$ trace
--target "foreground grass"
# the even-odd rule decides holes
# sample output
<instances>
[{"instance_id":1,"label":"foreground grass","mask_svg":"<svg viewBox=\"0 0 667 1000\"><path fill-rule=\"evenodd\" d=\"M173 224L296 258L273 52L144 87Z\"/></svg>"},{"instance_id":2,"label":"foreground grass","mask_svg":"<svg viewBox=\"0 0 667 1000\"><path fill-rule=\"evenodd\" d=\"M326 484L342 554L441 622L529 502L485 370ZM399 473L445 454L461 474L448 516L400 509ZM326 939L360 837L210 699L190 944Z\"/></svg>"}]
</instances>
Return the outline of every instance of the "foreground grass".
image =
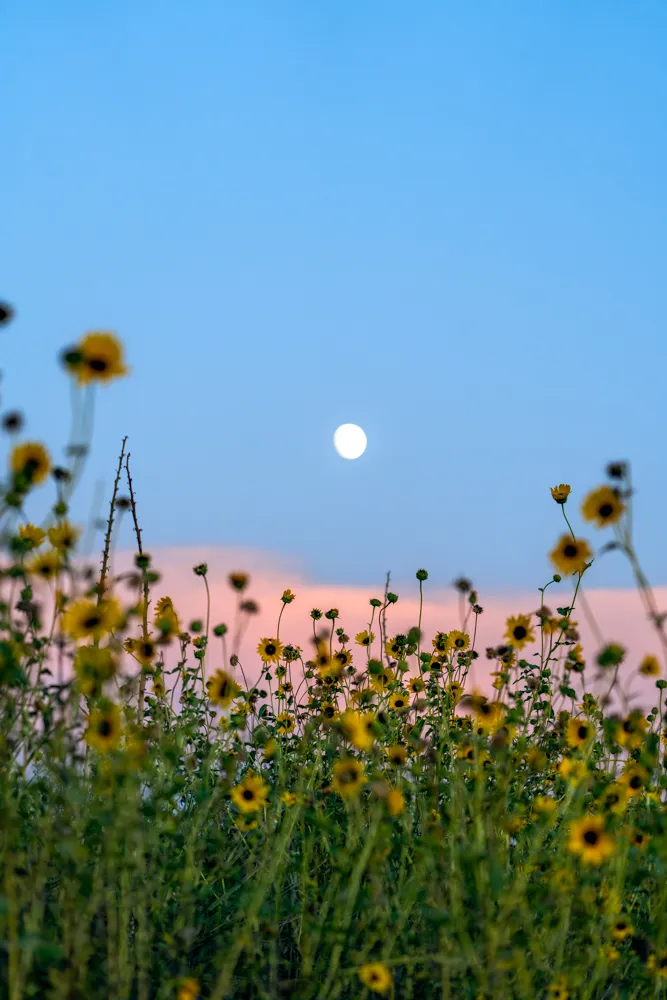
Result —
<instances>
[{"instance_id":1,"label":"foreground grass","mask_svg":"<svg viewBox=\"0 0 667 1000\"><path fill-rule=\"evenodd\" d=\"M586 660L575 620L593 550L573 533L566 515L569 486L552 488L554 508L564 527L551 555L556 574L540 591L540 607L509 619L497 646L483 652L493 679L492 698L469 685L481 605L470 581L458 580L462 619L424 637L419 620L405 636L389 633L394 593L370 600L367 630L348 637L337 609L312 609L313 647L306 652L281 640L282 612L296 600L290 590L280 597L275 636L257 637L261 677L252 687L238 658L239 641L256 611L244 573L229 574L237 606L234 627L212 626L206 564L193 568L201 583L205 618L184 628L169 597L153 597L160 576L143 550L125 441L119 460L99 574L81 572L74 560L79 532L68 520L69 501L86 448L71 441L72 466L55 469L40 443L14 444L2 497L5 562L0 584L0 998L95 998L361 998L622 998L663 996L667 982L667 848L662 664L656 655L631 664L620 646L603 644ZM632 545L629 470L614 463L606 483L585 497L581 514L596 527L613 529L613 544L629 558L654 629L651 637L664 659L663 622ZM92 334L62 356L69 374L86 391L125 373L121 345L113 336ZM134 600L125 607L118 597L109 559L117 518L125 509L135 522L137 549ZM26 521L23 503L52 474L58 496L42 529ZM624 683L636 671L656 679L656 706L647 714L627 703ZM548 607L550 585L571 579L572 596L564 607ZM75 427L87 427L91 395L86 395ZM5 429L16 434L21 419L6 414ZM421 598L429 574L416 573Z\"/></svg>"}]
</instances>

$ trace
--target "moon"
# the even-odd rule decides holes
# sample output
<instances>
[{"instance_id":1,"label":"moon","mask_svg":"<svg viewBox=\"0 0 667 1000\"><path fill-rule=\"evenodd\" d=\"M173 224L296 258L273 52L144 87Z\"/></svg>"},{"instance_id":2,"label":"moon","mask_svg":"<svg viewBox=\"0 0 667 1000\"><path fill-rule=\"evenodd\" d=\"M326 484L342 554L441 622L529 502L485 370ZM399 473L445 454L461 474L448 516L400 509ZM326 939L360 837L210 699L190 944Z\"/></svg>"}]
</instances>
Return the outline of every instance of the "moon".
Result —
<instances>
[{"instance_id":1,"label":"moon","mask_svg":"<svg viewBox=\"0 0 667 1000\"><path fill-rule=\"evenodd\" d=\"M362 428L354 424L349 423L341 425L337 428L333 436L334 446L339 455L346 459L357 459L363 454L367 446L367 438L365 433Z\"/></svg>"}]
</instances>

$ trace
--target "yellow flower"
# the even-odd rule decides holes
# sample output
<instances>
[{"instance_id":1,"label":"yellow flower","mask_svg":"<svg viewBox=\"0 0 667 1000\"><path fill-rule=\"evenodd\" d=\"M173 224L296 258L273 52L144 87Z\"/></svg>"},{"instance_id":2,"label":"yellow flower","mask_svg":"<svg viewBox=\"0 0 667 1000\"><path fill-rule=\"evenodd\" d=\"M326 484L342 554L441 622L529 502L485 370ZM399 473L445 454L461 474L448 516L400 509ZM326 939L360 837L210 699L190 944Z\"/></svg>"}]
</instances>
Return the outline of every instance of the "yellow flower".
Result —
<instances>
[{"instance_id":1,"label":"yellow flower","mask_svg":"<svg viewBox=\"0 0 667 1000\"><path fill-rule=\"evenodd\" d=\"M295 722L293 716L287 711L280 713L276 716L276 732L277 732L283 735L287 735L293 731L295 727Z\"/></svg>"},{"instance_id":2,"label":"yellow flower","mask_svg":"<svg viewBox=\"0 0 667 1000\"><path fill-rule=\"evenodd\" d=\"M105 681L110 679L115 675L117 664L109 647L97 647L88 645L79 647L74 660L74 669L77 681L77 686L82 695L89 697L99 694Z\"/></svg>"},{"instance_id":3,"label":"yellow flower","mask_svg":"<svg viewBox=\"0 0 667 1000\"><path fill-rule=\"evenodd\" d=\"M355 635L355 642L362 646L370 646L375 639L375 635L371 631L365 630L360 632Z\"/></svg>"},{"instance_id":4,"label":"yellow flower","mask_svg":"<svg viewBox=\"0 0 667 1000\"><path fill-rule=\"evenodd\" d=\"M413 693L418 694L425 690L425 683L422 677L415 677L409 681L408 686Z\"/></svg>"},{"instance_id":5,"label":"yellow flower","mask_svg":"<svg viewBox=\"0 0 667 1000\"><path fill-rule=\"evenodd\" d=\"M385 748L384 752L390 764L395 767L399 767L405 764L407 757L407 749L399 744L396 744Z\"/></svg>"},{"instance_id":6,"label":"yellow flower","mask_svg":"<svg viewBox=\"0 0 667 1000\"><path fill-rule=\"evenodd\" d=\"M641 793L645 788L648 778L648 771L640 764L633 763L627 767L619 779L619 783L625 787L628 796L632 797Z\"/></svg>"},{"instance_id":7,"label":"yellow flower","mask_svg":"<svg viewBox=\"0 0 667 1000\"><path fill-rule=\"evenodd\" d=\"M340 717L341 727L345 736L352 745L361 750L369 749L373 745L375 738L373 729L375 721L375 715L371 713L361 713L347 709Z\"/></svg>"},{"instance_id":8,"label":"yellow flower","mask_svg":"<svg viewBox=\"0 0 667 1000\"><path fill-rule=\"evenodd\" d=\"M46 536L45 532L40 528L29 522L18 526L18 535L27 545L28 550L36 549L42 544Z\"/></svg>"},{"instance_id":9,"label":"yellow flower","mask_svg":"<svg viewBox=\"0 0 667 1000\"><path fill-rule=\"evenodd\" d=\"M282 645L277 639L269 638L262 638L257 647L257 651L264 663L273 662L278 662L282 654Z\"/></svg>"},{"instance_id":10,"label":"yellow flower","mask_svg":"<svg viewBox=\"0 0 667 1000\"><path fill-rule=\"evenodd\" d=\"M263 751L264 758L268 760L272 759L276 752L278 748L277 742L274 738L270 738L264 746Z\"/></svg>"},{"instance_id":11,"label":"yellow flower","mask_svg":"<svg viewBox=\"0 0 667 1000\"><path fill-rule=\"evenodd\" d=\"M458 652L465 650L470 646L470 639L469 635L458 630L451 630L447 636L447 651L454 650Z\"/></svg>"},{"instance_id":12,"label":"yellow flower","mask_svg":"<svg viewBox=\"0 0 667 1000\"><path fill-rule=\"evenodd\" d=\"M121 341L112 333L106 332L91 332L84 336L74 349L74 354L79 356L72 359L69 366L79 385L83 385L97 381L105 383L128 374L129 370L123 362L123 349Z\"/></svg>"},{"instance_id":13,"label":"yellow flower","mask_svg":"<svg viewBox=\"0 0 667 1000\"><path fill-rule=\"evenodd\" d=\"M409 709L409 698L406 692L398 690L389 697L389 706L396 711L403 712Z\"/></svg>"},{"instance_id":14,"label":"yellow flower","mask_svg":"<svg viewBox=\"0 0 667 1000\"><path fill-rule=\"evenodd\" d=\"M62 566L60 554L55 549L50 549L43 553L36 553L25 565L26 572L45 581L50 581L55 578Z\"/></svg>"},{"instance_id":15,"label":"yellow flower","mask_svg":"<svg viewBox=\"0 0 667 1000\"><path fill-rule=\"evenodd\" d=\"M402 642L397 641L399 637L397 636L386 640L385 645L385 649L388 656L397 658L401 658L404 652L405 646Z\"/></svg>"},{"instance_id":16,"label":"yellow flower","mask_svg":"<svg viewBox=\"0 0 667 1000\"><path fill-rule=\"evenodd\" d=\"M89 717L89 723L84 738L87 744L102 752L113 749L119 745L121 736L121 716L119 707L112 703L107 703L92 710Z\"/></svg>"},{"instance_id":17,"label":"yellow flower","mask_svg":"<svg viewBox=\"0 0 667 1000\"><path fill-rule=\"evenodd\" d=\"M567 982L565 976L561 976L549 985L548 990L548 996L549 1000L568 1000L569 996L569 992L567 988Z\"/></svg>"},{"instance_id":18,"label":"yellow flower","mask_svg":"<svg viewBox=\"0 0 667 1000\"><path fill-rule=\"evenodd\" d=\"M391 988L392 982L392 976L388 967L384 964L380 962L365 963L359 970L359 978L366 987L373 992L380 993L385 993Z\"/></svg>"},{"instance_id":19,"label":"yellow flower","mask_svg":"<svg viewBox=\"0 0 667 1000\"><path fill-rule=\"evenodd\" d=\"M187 978L182 980L177 993L177 1000L196 1000L200 990L199 982L193 978Z\"/></svg>"},{"instance_id":20,"label":"yellow flower","mask_svg":"<svg viewBox=\"0 0 667 1000\"><path fill-rule=\"evenodd\" d=\"M651 954L646 964L648 971L655 972L658 978L667 979L667 950L663 950L659 955Z\"/></svg>"},{"instance_id":21,"label":"yellow flower","mask_svg":"<svg viewBox=\"0 0 667 1000\"><path fill-rule=\"evenodd\" d=\"M557 768L559 775L572 784L577 784L585 779L588 774L588 769L586 764L582 759L564 757L559 763Z\"/></svg>"},{"instance_id":22,"label":"yellow flower","mask_svg":"<svg viewBox=\"0 0 667 1000\"><path fill-rule=\"evenodd\" d=\"M74 548L81 534L81 529L72 525L65 519L54 526L48 529L48 534L49 540L54 548L63 552L68 552Z\"/></svg>"},{"instance_id":23,"label":"yellow flower","mask_svg":"<svg viewBox=\"0 0 667 1000\"><path fill-rule=\"evenodd\" d=\"M627 807L629 797L626 788L623 784L616 782L608 786L604 791L601 802L604 810L610 812L617 814L624 812Z\"/></svg>"},{"instance_id":24,"label":"yellow flower","mask_svg":"<svg viewBox=\"0 0 667 1000\"><path fill-rule=\"evenodd\" d=\"M435 651L439 653L445 653L447 650L447 633L439 631L432 640L432 645Z\"/></svg>"},{"instance_id":25,"label":"yellow flower","mask_svg":"<svg viewBox=\"0 0 667 1000\"><path fill-rule=\"evenodd\" d=\"M599 865L614 854L614 842L611 836L605 831L603 818L593 816L586 816L581 819L573 821L570 825L568 848L571 852L578 855L583 862L595 865Z\"/></svg>"},{"instance_id":26,"label":"yellow flower","mask_svg":"<svg viewBox=\"0 0 667 1000\"><path fill-rule=\"evenodd\" d=\"M639 672L643 675L648 677L659 676L661 673L661 666L656 656L647 654L640 663Z\"/></svg>"},{"instance_id":27,"label":"yellow flower","mask_svg":"<svg viewBox=\"0 0 667 1000\"><path fill-rule=\"evenodd\" d=\"M586 541L572 538L570 534L564 534L550 554L551 561L560 572L567 574L582 573L591 559L592 551Z\"/></svg>"},{"instance_id":28,"label":"yellow flower","mask_svg":"<svg viewBox=\"0 0 667 1000\"><path fill-rule=\"evenodd\" d=\"M567 725L566 739L569 746L573 748L583 748L595 735L595 727L588 721L584 719L569 718Z\"/></svg>"},{"instance_id":29,"label":"yellow flower","mask_svg":"<svg viewBox=\"0 0 667 1000\"><path fill-rule=\"evenodd\" d=\"M550 489L552 497L555 501L561 505L566 503L571 490L570 486L566 484L561 484Z\"/></svg>"},{"instance_id":30,"label":"yellow flower","mask_svg":"<svg viewBox=\"0 0 667 1000\"><path fill-rule=\"evenodd\" d=\"M332 722L336 720L338 713L336 705L331 702L323 702L320 707L320 713L324 722Z\"/></svg>"},{"instance_id":31,"label":"yellow flower","mask_svg":"<svg viewBox=\"0 0 667 1000\"><path fill-rule=\"evenodd\" d=\"M353 758L345 758L334 763L333 770L332 788L345 799L350 799L356 796L367 779L363 772L363 766L360 761Z\"/></svg>"},{"instance_id":32,"label":"yellow flower","mask_svg":"<svg viewBox=\"0 0 667 1000\"><path fill-rule=\"evenodd\" d=\"M281 600L284 604L289 604L295 600L295 595L289 588L284 591L282 595Z\"/></svg>"},{"instance_id":33,"label":"yellow flower","mask_svg":"<svg viewBox=\"0 0 667 1000\"><path fill-rule=\"evenodd\" d=\"M386 801L387 803L387 807L392 816L396 817L402 814L405 808L405 800L404 796L400 790L394 788L389 791Z\"/></svg>"},{"instance_id":34,"label":"yellow flower","mask_svg":"<svg viewBox=\"0 0 667 1000\"><path fill-rule=\"evenodd\" d=\"M291 808L299 803L299 798L296 794L291 792L286 791L281 794L281 800L287 808Z\"/></svg>"},{"instance_id":35,"label":"yellow flower","mask_svg":"<svg viewBox=\"0 0 667 1000\"><path fill-rule=\"evenodd\" d=\"M605 485L591 492L585 497L581 507L581 512L584 520L595 522L597 527L601 528L609 524L617 523L625 509L625 505L621 501L617 490Z\"/></svg>"},{"instance_id":36,"label":"yellow flower","mask_svg":"<svg viewBox=\"0 0 667 1000\"><path fill-rule=\"evenodd\" d=\"M633 934L633 927L631 922L627 917L620 915L614 922L611 929L611 936L616 940L622 941L627 937Z\"/></svg>"},{"instance_id":37,"label":"yellow flower","mask_svg":"<svg viewBox=\"0 0 667 1000\"><path fill-rule=\"evenodd\" d=\"M48 453L42 444L38 442L26 442L13 448L10 458L11 469L19 481L20 486L27 487L41 483L47 478L51 468L51 461Z\"/></svg>"},{"instance_id":38,"label":"yellow flower","mask_svg":"<svg viewBox=\"0 0 667 1000\"><path fill-rule=\"evenodd\" d=\"M529 617L521 614L507 619L505 637L514 648L520 651L528 644L534 641L535 636L533 628Z\"/></svg>"},{"instance_id":39,"label":"yellow flower","mask_svg":"<svg viewBox=\"0 0 667 1000\"><path fill-rule=\"evenodd\" d=\"M181 632L181 626L173 605L172 599L168 596L159 599L156 603L153 623L155 628L159 631L162 641L167 641Z\"/></svg>"},{"instance_id":40,"label":"yellow flower","mask_svg":"<svg viewBox=\"0 0 667 1000\"><path fill-rule=\"evenodd\" d=\"M97 641L117 627L123 616L119 605L115 598L106 598L98 603L85 599L79 600L66 610L62 619L63 631L76 640L89 637Z\"/></svg>"},{"instance_id":41,"label":"yellow flower","mask_svg":"<svg viewBox=\"0 0 667 1000\"><path fill-rule=\"evenodd\" d=\"M632 830L630 837L630 843L638 849L638 850L643 851L648 845L650 838L646 833L638 828Z\"/></svg>"},{"instance_id":42,"label":"yellow flower","mask_svg":"<svg viewBox=\"0 0 667 1000\"><path fill-rule=\"evenodd\" d=\"M615 738L620 745L629 749L636 749L642 746L648 727L646 719L640 711L634 710L623 720L617 728L615 734Z\"/></svg>"},{"instance_id":43,"label":"yellow flower","mask_svg":"<svg viewBox=\"0 0 667 1000\"><path fill-rule=\"evenodd\" d=\"M269 788L261 777L249 772L245 777L242 782L233 788L231 794L232 801L243 814L258 812L267 805Z\"/></svg>"},{"instance_id":44,"label":"yellow flower","mask_svg":"<svg viewBox=\"0 0 667 1000\"><path fill-rule=\"evenodd\" d=\"M345 649L341 649L335 652L332 659L335 664L338 664L341 670L345 669L352 664L353 657L351 652Z\"/></svg>"},{"instance_id":45,"label":"yellow flower","mask_svg":"<svg viewBox=\"0 0 667 1000\"><path fill-rule=\"evenodd\" d=\"M210 701L224 709L228 708L241 691L240 687L229 673L219 668L210 678L207 682L208 696Z\"/></svg>"},{"instance_id":46,"label":"yellow flower","mask_svg":"<svg viewBox=\"0 0 667 1000\"><path fill-rule=\"evenodd\" d=\"M371 686L378 692L382 692L384 688L391 684L395 679L395 673L389 668L383 668L379 674L371 674L370 681Z\"/></svg>"},{"instance_id":47,"label":"yellow flower","mask_svg":"<svg viewBox=\"0 0 667 1000\"><path fill-rule=\"evenodd\" d=\"M555 812L557 808L557 803L553 798L544 796L537 796L534 802L534 807L537 812L544 814L551 814Z\"/></svg>"}]
</instances>

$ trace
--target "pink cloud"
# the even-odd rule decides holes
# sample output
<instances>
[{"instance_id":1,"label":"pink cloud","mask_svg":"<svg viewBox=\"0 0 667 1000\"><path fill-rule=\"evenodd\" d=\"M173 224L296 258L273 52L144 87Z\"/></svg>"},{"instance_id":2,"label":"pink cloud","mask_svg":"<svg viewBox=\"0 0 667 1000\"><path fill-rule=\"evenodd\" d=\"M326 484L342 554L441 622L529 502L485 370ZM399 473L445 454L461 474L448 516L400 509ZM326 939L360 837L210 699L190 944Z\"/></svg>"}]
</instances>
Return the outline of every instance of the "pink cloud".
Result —
<instances>
[{"instance_id":1,"label":"pink cloud","mask_svg":"<svg viewBox=\"0 0 667 1000\"><path fill-rule=\"evenodd\" d=\"M257 677L260 662L255 650L260 637L275 637L283 590L290 587L297 599L285 608L280 627L280 640L301 646L305 654L310 654L312 631L311 609L339 608L340 617L335 626L343 626L350 637L367 627L371 610L368 599L383 596L383 580L376 587L316 584L308 580L300 564L289 557L247 549L214 546L161 548L153 551L153 567L162 576L151 592L152 600L168 594L173 600L185 629L193 619L206 619L206 593L203 580L193 573L193 566L206 561L208 568L207 579L211 595L210 628L223 621L233 634L237 596L226 581L230 571L243 570L250 574L250 583L243 597L257 601L260 613L251 617L238 652L250 683ZM636 704L648 708L657 701L654 681L641 678L635 670L644 653L660 654L660 646L651 623L647 619L639 594L633 590L594 589L585 592L585 599L605 642L618 642L629 651L621 671L625 693ZM502 643L507 618L518 613L533 613L541 603L538 591L478 595L485 612L478 617L476 647L480 654L471 671L471 681L488 691L490 663L485 656L486 647ZM455 590L432 588L426 581L422 617L425 649L436 631L462 627L461 603ZM404 632L417 623L419 615L419 589L416 579L405 585L391 583L400 600L386 612L389 635ZM578 622L584 654L591 664L601 645L578 600L574 618ZM211 637L208 670L222 665L222 647L218 638ZM132 568L134 554L120 551L114 558L115 573ZM570 602L571 592L561 590L546 602L553 610ZM595 666L587 669L586 689L600 693L607 685L594 684ZM667 587L654 591L659 607L667 606ZM363 663L364 652L356 646L358 664ZM232 634L227 639L227 653L232 653ZM525 649L523 654L528 660L533 649ZM471 615L469 630L475 625Z\"/></svg>"}]
</instances>

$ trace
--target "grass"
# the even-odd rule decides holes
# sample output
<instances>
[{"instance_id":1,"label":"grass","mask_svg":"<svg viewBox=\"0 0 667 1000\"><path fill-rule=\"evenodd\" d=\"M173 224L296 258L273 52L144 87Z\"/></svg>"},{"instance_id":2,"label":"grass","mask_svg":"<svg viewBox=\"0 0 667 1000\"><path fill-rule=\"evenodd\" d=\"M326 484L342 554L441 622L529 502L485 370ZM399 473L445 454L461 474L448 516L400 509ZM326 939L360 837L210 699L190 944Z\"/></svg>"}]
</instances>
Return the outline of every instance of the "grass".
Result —
<instances>
[{"instance_id":1,"label":"grass","mask_svg":"<svg viewBox=\"0 0 667 1000\"><path fill-rule=\"evenodd\" d=\"M425 636L418 620L406 635L391 634L392 591L370 601L367 631L348 637L337 609L311 609L313 644L305 651L280 641L281 615L296 595L283 592L274 636L256 636L260 679L250 687L237 650L256 610L245 574L229 574L237 609L234 627L212 626L206 564L193 568L202 585L204 618L184 628L171 599L155 594L159 574L143 546L125 440L119 457L99 572L82 572L76 558L80 531L68 521L69 503L88 445L72 439L69 468L56 468L39 442L13 443L1 501L4 562L0 584L0 998L177 1000L286 997L320 1000L381 996L407 1000L434 998L624 998L665 996L667 984L667 846L662 664L656 655L633 665L622 646L602 644L588 656L580 646L576 619L593 550L574 534L566 515L569 486L551 489L562 534L550 555L557 573L542 587L539 613L517 614L486 655L493 680L492 697L469 687L481 604L470 581L458 580L462 619L435 636ZM666 648L663 621L632 544L632 486L627 465L615 463L581 506L585 521L607 531L631 563L662 659ZM95 385L125 374L121 345L112 335L95 334L64 352L62 361L77 388L76 434L89 426ZM123 510L133 519L137 544L131 603L122 604L111 566L114 531ZM648 712L631 708L623 691L636 671L655 679L657 704ZM41 528L25 520L24 505L52 476L57 496ZM549 607L549 587L563 579L573 584L566 607ZM20 416L4 417L7 433L21 434ZM419 569L416 581L421 599L429 574Z\"/></svg>"}]
</instances>

